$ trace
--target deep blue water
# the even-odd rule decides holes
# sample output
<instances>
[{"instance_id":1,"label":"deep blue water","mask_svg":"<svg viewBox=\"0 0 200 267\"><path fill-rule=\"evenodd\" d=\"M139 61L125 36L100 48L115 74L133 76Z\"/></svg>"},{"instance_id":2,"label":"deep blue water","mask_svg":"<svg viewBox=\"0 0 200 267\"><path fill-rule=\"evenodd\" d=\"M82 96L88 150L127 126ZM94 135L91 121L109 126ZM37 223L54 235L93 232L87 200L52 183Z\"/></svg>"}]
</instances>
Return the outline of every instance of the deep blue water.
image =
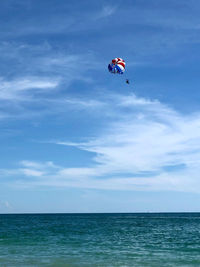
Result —
<instances>
[{"instance_id":1,"label":"deep blue water","mask_svg":"<svg viewBox=\"0 0 200 267\"><path fill-rule=\"evenodd\" d=\"M16 215L0 215L0 266L88 266L86 267L104 266L108 267L117 266L123 267L128 266L200 266L200 213L155 213L135 214L38 214Z\"/></svg>"}]
</instances>

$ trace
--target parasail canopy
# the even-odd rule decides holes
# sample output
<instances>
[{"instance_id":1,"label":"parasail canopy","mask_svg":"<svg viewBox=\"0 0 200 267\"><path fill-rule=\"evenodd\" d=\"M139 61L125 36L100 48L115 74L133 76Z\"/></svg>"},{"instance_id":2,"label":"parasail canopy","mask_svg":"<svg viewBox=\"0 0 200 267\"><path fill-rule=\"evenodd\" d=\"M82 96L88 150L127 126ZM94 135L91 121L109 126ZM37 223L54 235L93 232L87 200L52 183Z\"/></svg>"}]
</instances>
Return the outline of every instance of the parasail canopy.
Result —
<instances>
[{"instance_id":1,"label":"parasail canopy","mask_svg":"<svg viewBox=\"0 0 200 267\"><path fill-rule=\"evenodd\" d=\"M108 68L109 72L116 74L116 73L119 74L123 74L125 70L125 61L121 58L116 58L114 59L109 63Z\"/></svg>"}]
</instances>

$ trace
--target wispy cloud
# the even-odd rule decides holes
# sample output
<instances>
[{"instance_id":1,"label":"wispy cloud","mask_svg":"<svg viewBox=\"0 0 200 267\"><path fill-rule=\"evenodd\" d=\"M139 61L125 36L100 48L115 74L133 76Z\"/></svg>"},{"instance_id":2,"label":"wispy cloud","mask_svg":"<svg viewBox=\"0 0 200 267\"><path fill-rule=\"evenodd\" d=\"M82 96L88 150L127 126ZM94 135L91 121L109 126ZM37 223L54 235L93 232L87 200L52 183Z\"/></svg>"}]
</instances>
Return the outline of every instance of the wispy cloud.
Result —
<instances>
[{"instance_id":1,"label":"wispy cloud","mask_svg":"<svg viewBox=\"0 0 200 267\"><path fill-rule=\"evenodd\" d=\"M50 4L48 6L41 3L35 6L33 2L28 5L22 5L21 8L26 11L23 15L23 23L20 16L18 16L17 11L16 5L9 5L9 7L3 7L6 9L12 10L16 13L15 16L15 22L11 19L7 21L5 25L6 31L2 31L1 34L5 37L9 38L12 34L15 38L20 38L21 36L40 35L50 35L67 33L78 32L84 31L89 28L95 28L95 26L92 22L96 19L100 19L111 16L115 11L116 8L103 2L103 6L100 11L96 6L92 4L85 10L85 4L79 2L78 7L76 5L72 5L63 2L57 9L56 12L54 6ZM40 16L40 11L48 15L48 20L44 14L44 16ZM2 24L4 23L2 20Z\"/></svg>"},{"instance_id":2,"label":"wispy cloud","mask_svg":"<svg viewBox=\"0 0 200 267\"><path fill-rule=\"evenodd\" d=\"M23 77L25 78L8 81L2 78L0 78L0 100L9 100L13 101L20 100L24 100L24 93L25 93L32 90L32 94L34 94L35 90L40 90L44 91L46 89L54 88L58 86L59 82L56 78L56 80L49 80L48 78L28 77Z\"/></svg>"},{"instance_id":3,"label":"wispy cloud","mask_svg":"<svg viewBox=\"0 0 200 267\"><path fill-rule=\"evenodd\" d=\"M10 177L14 176L19 177L19 180L23 179L23 177L42 177L47 175L51 175L55 172L61 171L59 170L62 168L56 165L52 162L51 161L45 162L39 162L24 160L23 160L18 164L19 168L14 169L0 169L0 176L5 177Z\"/></svg>"},{"instance_id":4,"label":"wispy cloud","mask_svg":"<svg viewBox=\"0 0 200 267\"><path fill-rule=\"evenodd\" d=\"M2 168L0 172L1 182L10 184L16 181L26 185L65 186L121 190L178 190L199 192L200 124L200 114L183 114L157 100L138 97L134 94L111 94L112 90L122 92L122 88L109 88L107 77L102 73L106 70L107 59L113 54L124 53L127 57L127 71L135 64L150 62L158 67L158 64L176 64L171 52L183 48L186 43L199 42L199 4L195 1L182 0L180 4L170 0L166 2L144 1L129 1L125 4L120 1L111 2L103 1L99 4L92 0L86 4L82 2L71 4L65 1L55 9L53 2L48 4L42 2L37 5L32 1L20 0L18 4L11 0L0 10L9 17L3 21L0 46L0 121L10 118L25 118L31 121L32 116L61 115L58 121L51 117L51 125L54 131L47 125L44 131L38 132L41 139L47 138L49 146L71 146L66 153L66 163L73 146L77 153L91 155L88 163L84 158L84 164L76 164L75 160L72 167L63 163L58 166L54 162L54 154L51 161L43 162L38 158L38 162L17 158L18 164L16 168ZM182 56L176 54L177 60L191 60L191 50L196 48L191 45L182 51ZM32 135L26 135L27 125L23 124L20 129L29 140L34 139ZM152 69L148 72L138 72L138 78L151 74ZM62 135L56 135L60 125ZM118 37L123 39L120 43L116 43ZM148 78L148 86L153 79ZM162 73L156 70L158 77ZM80 134L76 141L76 133ZM20 8L22 9L20 13L16 12ZM47 132L52 134L46 137ZM180 94L177 89L175 94ZM46 15L42 16L44 10ZM19 146L16 140L15 145ZM188 55L183 57L183 53Z\"/></svg>"},{"instance_id":5,"label":"wispy cloud","mask_svg":"<svg viewBox=\"0 0 200 267\"><path fill-rule=\"evenodd\" d=\"M57 8L56 13L51 3L48 7L43 4L36 5L31 1L30 8L31 14L27 13L27 8L23 5L26 11L23 20L18 16L14 6L13 13L16 13L15 20L9 19L1 29L7 29L0 33L6 39L10 40L10 36L20 39L23 36L33 36L37 35L42 36L47 40L50 35L56 35L67 36L68 42L67 47L73 48L77 38L82 38L82 33L93 31L93 35L98 32L97 42L103 47L108 46L114 48L116 45L116 37L119 32L124 32L123 37L123 43L121 41L122 51L130 51L134 56L134 61L139 62L151 61L151 56L159 53L166 55L166 47L169 53L170 48L175 49L183 46L187 43L199 42L199 36L198 32L199 26L199 3L194 1L182 1L178 3L172 1L155 3L154 0L148 3L143 1L134 3L130 2L125 4L117 1L110 4L103 0L101 7L91 4L89 8L85 8L85 4L73 5L64 2ZM80 50L94 50L94 47L89 40L85 46L81 46ZM44 16L39 15L41 11L48 15L48 19ZM117 13L122 18L122 22L117 17ZM63 51L67 43L61 45ZM110 49L108 53L113 53Z\"/></svg>"},{"instance_id":6,"label":"wispy cloud","mask_svg":"<svg viewBox=\"0 0 200 267\"><path fill-rule=\"evenodd\" d=\"M64 102L72 106L75 104L75 100L66 99L62 93L63 89L66 91L74 81L92 84L93 80L89 74L85 75L90 69L98 69L99 65L93 59L93 53L81 54L68 54L61 51L55 54L53 49L47 42L40 46L33 46L31 45L5 42L0 44L0 48L2 61L9 61L13 66L13 70L9 72L4 70L3 63L2 66L2 75L0 78L0 98L1 108L0 119L12 117L23 117L26 113L26 118L40 113L40 116L47 114L51 109L51 113L58 112L58 103L60 103L59 109L64 106ZM38 113L34 106L40 106L40 112ZM84 62L84 68L80 67L80 61ZM89 100L90 105L96 105ZM84 105L84 103L80 101L79 105ZM9 107L12 101L12 108ZM29 101L29 105L24 104Z\"/></svg>"},{"instance_id":7,"label":"wispy cloud","mask_svg":"<svg viewBox=\"0 0 200 267\"><path fill-rule=\"evenodd\" d=\"M33 176L41 178L37 181L31 180L31 183L49 186L68 186L88 188L110 189L117 190L166 190L189 191L199 192L200 178L199 180L200 164L200 114L194 114L186 115L178 113L173 109L157 101L152 101L148 99L139 98L134 95L124 96L112 95L112 106L107 104L107 108L115 110L119 119L113 117L100 133L96 133L93 138L81 143L75 143L68 141L54 141L57 145L73 146L83 151L92 152L93 164L79 168L80 167L67 168L63 166L56 166L52 163L39 163L24 161L20 163L21 167L14 171L22 173L26 176ZM101 107L97 107L105 110L105 106Z\"/></svg>"},{"instance_id":8,"label":"wispy cloud","mask_svg":"<svg viewBox=\"0 0 200 267\"><path fill-rule=\"evenodd\" d=\"M97 19L108 17L114 14L115 13L117 8L115 7L117 6L110 6L106 5L106 7L105 5L97 16L96 18L99 18Z\"/></svg>"}]
</instances>

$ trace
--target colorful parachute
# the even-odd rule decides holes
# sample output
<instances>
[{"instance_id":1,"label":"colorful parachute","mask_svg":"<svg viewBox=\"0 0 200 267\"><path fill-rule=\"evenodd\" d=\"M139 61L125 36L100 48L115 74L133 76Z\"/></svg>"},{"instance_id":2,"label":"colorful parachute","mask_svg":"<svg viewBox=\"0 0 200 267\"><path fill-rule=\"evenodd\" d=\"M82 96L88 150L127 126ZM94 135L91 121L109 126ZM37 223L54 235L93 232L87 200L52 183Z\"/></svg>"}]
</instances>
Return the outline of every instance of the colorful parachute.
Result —
<instances>
[{"instance_id":1,"label":"colorful parachute","mask_svg":"<svg viewBox=\"0 0 200 267\"><path fill-rule=\"evenodd\" d=\"M123 74L125 70L125 61L121 58L116 58L112 60L108 66L109 73L110 72L116 74L116 73L121 74Z\"/></svg>"}]
</instances>

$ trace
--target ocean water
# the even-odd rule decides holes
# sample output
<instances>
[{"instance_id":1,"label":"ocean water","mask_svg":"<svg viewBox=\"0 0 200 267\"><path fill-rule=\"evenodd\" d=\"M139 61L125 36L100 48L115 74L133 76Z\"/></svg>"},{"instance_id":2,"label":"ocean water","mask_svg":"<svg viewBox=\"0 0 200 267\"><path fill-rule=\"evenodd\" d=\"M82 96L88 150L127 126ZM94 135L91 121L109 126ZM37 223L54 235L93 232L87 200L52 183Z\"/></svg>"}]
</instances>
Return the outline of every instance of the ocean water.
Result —
<instances>
[{"instance_id":1,"label":"ocean water","mask_svg":"<svg viewBox=\"0 0 200 267\"><path fill-rule=\"evenodd\" d=\"M85 266L89 267L104 266L108 267L117 266L124 267L131 266L200 266L200 213L154 213L137 214L128 214L38 214L16 215L0 215L0 266Z\"/></svg>"}]
</instances>

